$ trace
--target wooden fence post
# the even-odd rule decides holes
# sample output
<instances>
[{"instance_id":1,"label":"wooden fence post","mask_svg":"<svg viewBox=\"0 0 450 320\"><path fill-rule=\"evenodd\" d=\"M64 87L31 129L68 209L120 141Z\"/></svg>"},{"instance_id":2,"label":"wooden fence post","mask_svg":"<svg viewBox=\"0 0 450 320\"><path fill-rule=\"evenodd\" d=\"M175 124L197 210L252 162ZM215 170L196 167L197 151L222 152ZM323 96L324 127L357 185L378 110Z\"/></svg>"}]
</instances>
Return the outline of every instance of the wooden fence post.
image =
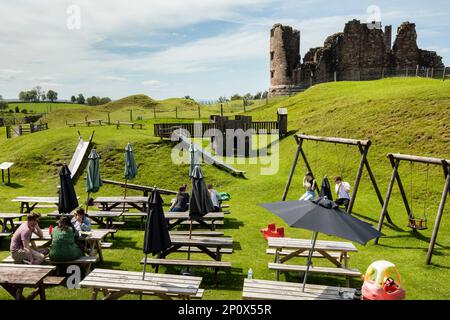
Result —
<instances>
[{"instance_id":1,"label":"wooden fence post","mask_svg":"<svg viewBox=\"0 0 450 320\"><path fill-rule=\"evenodd\" d=\"M198 105L198 119L201 119L201 114L200 105Z\"/></svg>"},{"instance_id":2,"label":"wooden fence post","mask_svg":"<svg viewBox=\"0 0 450 320\"><path fill-rule=\"evenodd\" d=\"M131 108L130 110L130 122L134 121L133 120L133 116L132 112L133 112Z\"/></svg>"},{"instance_id":3,"label":"wooden fence post","mask_svg":"<svg viewBox=\"0 0 450 320\"><path fill-rule=\"evenodd\" d=\"M334 82L337 82L337 73L335 70L334 75Z\"/></svg>"},{"instance_id":4,"label":"wooden fence post","mask_svg":"<svg viewBox=\"0 0 450 320\"><path fill-rule=\"evenodd\" d=\"M156 119L156 107L155 105L153 109L154 113L154 119Z\"/></svg>"},{"instance_id":5,"label":"wooden fence post","mask_svg":"<svg viewBox=\"0 0 450 320\"><path fill-rule=\"evenodd\" d=\"M175 110L176 112L176 118L178 118L178 108L177 105Z\"/></svg>"},{"instance_id":6,"label":"wooden fence post","mask_svg":"<svg viewBox=\"0 0 450 320\"><path fill-rule=\"evenodd\" d=\"M417 65L416 68L416 77L420 76L419 75L419 65Z\"/></svg>"},{"instance_id":7,"label":"wooden fence post","mask_svg":"<svg viewBox=\"0 0 450 320\"><path fill-rule=\"evenodd\" d=\"M443 76L442 80L445 81L446 71L446 67L444 66L443 72Z\"/></svg>"},{"instance_id":8,"label":"wooden fence post","mask_svg":"<svg viewBox=\"0 0 450 320\"><path fill-rule=\"evenodd\" d=\"M432 67L431 70L431 78L434 78L434 67Z\"/></svg>"},{"instance_id":9,"label":"wooden fence post","mask_svg":"<svg viewBox=\"0 0 450 320\"><path fill-rule=\"evenodd\" d=\"M223 104L221 104L221 115L223 118Z\"/></svg>"},{"instance_id":10,"label":"wooden fence post","mask_svg":"<svg viewBox=\"0 0 450 320\"><path fill-rule=\"evenodd\" d=\"M107 113L108 119L108 125L110 125L111 124L110 119L110 112Z\"/></svg>"}]
</instances>

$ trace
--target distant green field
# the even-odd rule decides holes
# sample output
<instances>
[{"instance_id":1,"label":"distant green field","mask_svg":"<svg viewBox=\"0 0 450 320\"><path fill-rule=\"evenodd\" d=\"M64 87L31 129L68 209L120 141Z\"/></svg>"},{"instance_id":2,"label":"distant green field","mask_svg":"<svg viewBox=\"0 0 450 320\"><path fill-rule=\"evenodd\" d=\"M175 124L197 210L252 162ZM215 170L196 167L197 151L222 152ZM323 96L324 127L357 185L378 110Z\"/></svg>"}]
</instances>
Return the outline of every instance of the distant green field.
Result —
<instances>
[{"instance_id":1,"label":"distant green field","mask_svg":"<svg viewBox=\"0 0 450 320\"><path fill-rule=\"evenodd\" d=\"M26 109L28 113L47 113L61 109L74 108L82 106L82 105L67 103L57 103L44 102L40 103L9 103L9 109L14 110L15 110L16 106L19 107L20 112L24 109Z\"/></svg>"},{"instance_id":2,"label":"distant green field","mask_svg":"<svg viewBox=\"0 0 450 320\"><path fill-rule=\"evenodd\" d=\"M395 78L368 82L341 82L318 85L295 96L262 103L247 113L257 120L275 120L277 108L288 108L288 130L317 135L369 139L373 142L368 158L384 197L392 170L385 154L392 152L450 158L450 83L440 80ZM138 177L132 182L175 190L183 183L189 183L187 164L176 166L171 160L173 144L154 137L152 110L143 107L144 99L134 105L96 107L80 106L55 110L48 115L50 130L7 140L4 133L4 128L0 128L0 161L14 161L11 186L0 185L0 212L18 211L18 205L10 201L15 197L27 195L44 196L55 195L60 164L69 161L77 143L77 130L85 137L95 130L94 142L101 157L101 177L123 181L124 149L127 142L133 143L139 170ZM290 135L278 143L280 157L278 174L272 175L261 175L261 168L267 168L263 158L256 164L246 163L233 165L246 172L246 179L235 177L209 165L203 166L206 181L215 185L217 190L231 193L230 209L231 213L219 228L234 239L234 254L223 256L223 260L232 262L233 267L230 273L219 272L219 287L214 286L213 271L198 269L193 274L203 277L204 298L220 300L241 299L243 281L248 269L253 268L253 278L275 280L275 273L266 265L274 259L265 253L267 245L259 230L269 223L284 226L288 237L310 238L312 232L288 227L278 218L257 204L280 201L296 149L295 140ZM351 255L349 266L364 272L370 263L377 260L387 260L396 263L409 299L450 299L450 206L447 205L440 229L432 265L425 266L426 253L443 185L442 167L430 167L430 194L426 192L426 166L417 165L411 178L409 164L405 163L399 168L409 197L410 177L414 185L412 196L416 215L423 216L424 203L430 229L415 234L406 227L408 221L397 187L388 210L396 226L386 225L383 229L385 235L377 246L370 242L366 246L356 245L359 251ZM333 176L341 173L353 186L359 161L359 154L356 149L339 145L305 142L305 149L317 177ZM142 257L143 230L139 229L140 221L131 219L115 236L112 248L104 251L105 262L96 267L141 271L139 262ZM365 172L359 191L354 210L355 216L373 224L377 223L381 208ZM109 126L68 128L64 122L81 120L85 117L106 119L108 108L112 119L127 120L131 108L134 116L143 115L144 130ZM85 289L74 291L60 287L48 290L47 299L89 299L91 291ZM300 162L287 199L294 200L302 194L301 180L306 169ZM344 279L313 274L308 280L312 283L344 286ZM105 185L97 195L122 195L123 189ZM158 108L174 108L181 100L158 101ZM76 184L77 194L85 201L84 181L81 177ZM9 240L0 243L0 259L8 256ZM294 274L282 275L281 280L298 282L299 278ZM181 268L161 268L160 272L179 273ZM314 266L330 266L326 262L315 259ZM321 234L319 238L323 240L343 240ZM4 290L0 290L0 299L11 299ZM42 223L46 226L56 222L47 217ZM358 278L351 281L353 287L362 285ZM157 119L156 121L177 121L172 118ZM179 253L172 257L186 258L186 254ZM195 107L191 110L185 112L194 117ZM208 121L208 112L202 119ZM167 204L171 197L164 197ZM194 253L191 258L201 257Z\"/></svg>"}]
</instances>

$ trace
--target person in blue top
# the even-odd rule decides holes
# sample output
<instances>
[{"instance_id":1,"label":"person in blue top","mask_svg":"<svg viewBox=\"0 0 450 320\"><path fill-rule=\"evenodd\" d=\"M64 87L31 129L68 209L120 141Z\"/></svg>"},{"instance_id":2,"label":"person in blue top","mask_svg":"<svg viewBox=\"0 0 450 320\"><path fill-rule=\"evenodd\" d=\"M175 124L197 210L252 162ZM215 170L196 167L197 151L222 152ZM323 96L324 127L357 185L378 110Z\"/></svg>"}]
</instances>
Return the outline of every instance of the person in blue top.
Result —
<instances>
[{"instance_id":1,"label":"person in blue top","mask_svg":"<svg viewBox=\"0 0 450 320\"><path fill-rule=\"evenodd\" d=\"M75 215L72 219L71 222L74 227L76 231L80 232L81 231L91 231L91 226L89 218L85 215L85 210L81 208L80 209L76 211Z\"/></svg>"}]
</instances>

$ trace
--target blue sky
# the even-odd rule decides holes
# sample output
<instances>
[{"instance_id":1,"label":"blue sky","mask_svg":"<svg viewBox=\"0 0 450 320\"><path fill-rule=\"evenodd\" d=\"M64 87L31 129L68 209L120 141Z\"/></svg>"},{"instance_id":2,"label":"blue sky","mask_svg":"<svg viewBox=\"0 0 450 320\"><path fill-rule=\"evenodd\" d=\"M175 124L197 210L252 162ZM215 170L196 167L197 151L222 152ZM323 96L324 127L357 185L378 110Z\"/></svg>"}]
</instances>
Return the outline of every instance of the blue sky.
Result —
<instances>
[{"instance_id":1,"label":"blue sky","mask_svg":"<svg viewBox=\"0 0 450 320\"><path fill-rule=\"evenodd\" d=\"M110 0L14 0L0 0L0 95L6 98L17 98L18 92L40 85L46 90L56 90L61 98L68 98L74 94L108 96L115 99L132 94L143 93L158 99L189 95L197 99L215 99L222 95L229 96L233 94L267 90L269 86L269 32L272 25L278 23L291 25L301 30L301 50L302 56L310 47L321 46L328 35L342 31L346 22L355 18L365 22L381 19L382 23L393 25L394 37L398 25L404 21L416 22L419 48L437 51L444 59L444 63L450 66L450 2L442 0L416 1L382 1L260 0L130 0L126 1Z\"/></svg>"}]
</instances>

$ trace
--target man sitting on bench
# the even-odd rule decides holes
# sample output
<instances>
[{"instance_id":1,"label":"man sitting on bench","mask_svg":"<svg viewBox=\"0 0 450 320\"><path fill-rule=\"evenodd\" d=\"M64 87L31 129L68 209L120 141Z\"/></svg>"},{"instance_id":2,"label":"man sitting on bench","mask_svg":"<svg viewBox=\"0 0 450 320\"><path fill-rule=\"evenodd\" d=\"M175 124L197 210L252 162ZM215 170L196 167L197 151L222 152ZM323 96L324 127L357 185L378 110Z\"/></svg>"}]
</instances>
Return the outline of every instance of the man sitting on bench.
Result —
<instances>
[{"instance_id":1,"label":"man sitting on bench","mask_svg":"<svg viewBox=\"0 0 450 320\"><path fill-rule=\"evenodd\" d=\"M344 181L343 181L341 176L336 176L334 180L335 180L336 185L335 186L335 191L337 195L337 199L335 203L340 206L344 206L347 212L350 201L350 191L351 187L349 183Z\"/></svg>"},{"instance_id":2,"label":"man sitting on bench","mask_svg":"<svg viewBox=\"0 0 450 320\"><path fill-rule=\"evenodd\" d=\"M43 233L39 226L39 222L40 214L36 213L30 213L27 218L27 222L20 225L14 234L11 241L10 248L11 255L15 263L22 263L33 264L38 265L44 263L45 255L48 254L48 250L46 249L35 250L31 249L30 244L33 232L40 238L43 238Z\"/></svg>"}]
</instances>

